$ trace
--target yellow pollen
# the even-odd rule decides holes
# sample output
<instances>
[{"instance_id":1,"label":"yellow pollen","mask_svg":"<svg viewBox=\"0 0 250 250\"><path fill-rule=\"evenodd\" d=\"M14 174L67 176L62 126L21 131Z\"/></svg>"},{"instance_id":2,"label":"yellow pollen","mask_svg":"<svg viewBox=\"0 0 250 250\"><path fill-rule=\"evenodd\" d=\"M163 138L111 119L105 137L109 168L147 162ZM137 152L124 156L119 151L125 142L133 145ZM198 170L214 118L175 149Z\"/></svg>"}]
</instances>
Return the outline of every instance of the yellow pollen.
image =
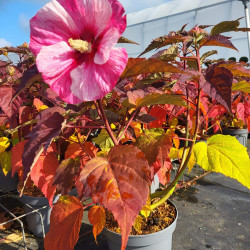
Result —
<instances>
[{"instance_id":1,"label":"yellow pollen","mask_svg":"<svg viewBox=\"0 0 250 250\"><path fill-rule=\"evenodd\" d=\"M86 41L85 41L78 39L74 39L70 38L68 41L70 46L74 49L82 53L90 53L91 51L91 44Z\"/></svg>"}]
</instances>

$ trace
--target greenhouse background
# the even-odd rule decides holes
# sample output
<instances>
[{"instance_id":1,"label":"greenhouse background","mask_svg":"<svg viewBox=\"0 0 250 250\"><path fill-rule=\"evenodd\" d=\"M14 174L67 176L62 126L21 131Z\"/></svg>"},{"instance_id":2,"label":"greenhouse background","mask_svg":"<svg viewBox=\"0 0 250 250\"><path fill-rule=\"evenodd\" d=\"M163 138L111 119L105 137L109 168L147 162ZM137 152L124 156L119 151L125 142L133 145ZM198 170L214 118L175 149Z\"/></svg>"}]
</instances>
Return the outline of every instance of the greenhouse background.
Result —
<instances>
[{"instance_id":1,"label":"greenhouse background","mask_svg":"<svg viewBox=\"0 0 250 250\"><path fill-rule=\"evenodd\" d=\"M235 20L239 18L243 17L240 21L240 27L246 27L245 11L242 1L236 0L176 0L159 5L136 12L127 15L127 28L123 36L138 43L140 45L126 44L121 45L126 48L130 57L137 57L149 44L153 39L167 34L171 31L177 31L185 24L187 24L186 29L187 31L197 24L200 25L213 25L223 21ZM222 34L233 38L232 42L239 52L231 49L210 46L209 50L214 49L218 51L218 55L215 55L210 58L223 58L227 59L234 56L237 60L243 56L249 57L249 53L247 32L229 32ZM155 51L146 54L147 57L153 54ZM201 51L203 52L208 50L208 47ZM248 8L250 7L250 3L247 3ZM207 28L207 32L211 29Z\"/></svg>"}]
</instances>

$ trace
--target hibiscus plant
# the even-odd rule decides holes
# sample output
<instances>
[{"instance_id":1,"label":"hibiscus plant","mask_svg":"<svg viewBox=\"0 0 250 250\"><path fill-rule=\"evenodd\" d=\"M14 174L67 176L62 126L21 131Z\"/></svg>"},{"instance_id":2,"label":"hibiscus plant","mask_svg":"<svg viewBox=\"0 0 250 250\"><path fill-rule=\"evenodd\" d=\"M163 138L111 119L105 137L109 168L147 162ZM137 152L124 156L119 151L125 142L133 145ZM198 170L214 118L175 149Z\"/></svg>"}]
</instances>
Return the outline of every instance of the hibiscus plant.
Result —
<instances>
[{"instance_id":1,"label":"hibiscus plant","mask_svg":"<svg viewBox=\"0 0 250 250\"><path fill-rule=\"evenodd\" d=\"M138 215L142 216L142 210L152 211L167 200L174 191L187 167L191 171L195 162L207 171L215 171L236 179L250 189L250 161L246 149L233 137L219 134L211 135L209 128L216 121L212 118L232 112L232 93L243 98L244 118L249 120L249 84L245 79L250 76L250 71L240 63L222 61L203 67L206 58L218 52L209 50L201 55L200 50L212 46L221 46L230 49L237 50L228 38L220 33L232 31L249 31L239 27L239 20L223 22L214 26L196 26L187 32L185 24L179 31L154 39L139 58L128 58L126 50L115 45L119 43L135 43L121 36L126 27L126 18L122 5L116 0L53 0L42 8L30 21L31 35L29 45L1 48L0 53L7 59L0 61L1 84L0 89L0 123L1 127L0 150L0 161L5 173L12 169L12 173L18 172L24 186L29 185L31 180L42 192L52 207L50 231L45 236L45 249L73 249L78 239L84 209L91 207L89 211L89 218L93 225L93 232L95 237L100 233L105 225L105 209L111 211L120 226L122 235L122 249L125 249L129 234ZM150 186L155 175L159 176L162 189L150 194ZM178 159L180 163L175 175L171 177L172 159ZM17 63L13 64L9 58L9 53L15 53L19 58ZM68 195L73 187L77 187L78 197ZM53 205L53 198L56 192L61 194L59 200ZM142 55L157 50L152 56L146 59ZM206 137L207 141L196 142L202 137ZM210 28L210 33L204 30ZM221 106L224 113L220 112Z\"/></svg>"}]
</instances>

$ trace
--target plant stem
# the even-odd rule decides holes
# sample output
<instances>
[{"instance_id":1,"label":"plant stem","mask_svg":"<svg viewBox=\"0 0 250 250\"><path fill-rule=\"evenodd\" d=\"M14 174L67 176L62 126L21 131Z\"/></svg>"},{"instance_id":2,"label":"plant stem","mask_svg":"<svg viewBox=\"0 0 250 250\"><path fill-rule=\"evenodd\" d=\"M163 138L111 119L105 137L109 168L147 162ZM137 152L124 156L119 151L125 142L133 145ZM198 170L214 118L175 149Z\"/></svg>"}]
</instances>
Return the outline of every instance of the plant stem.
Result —
<instances>
[{"instance_id":1,"label":"plant stem","mask_svg":"<svg viewBox=\"0 0 250 250\"><path fill-rule=\"evenodd\" d=\"M156 192L151 195L150 198L152 199L158 197L162 197L158 202L154 203L151 205L151 209L153 209L164 203L172 194L173 193L178 182L184 172L189 160L191 156L192 151L194 146L198 131L199 123L198 125L199 117L199 107L201 92L201 90L199 90L197 103L196 120L196 124L194 136L194 140L191 145L186 158L181 163L179 170L180 170L177 174L175 178L170 184L170 185L161 191ZM184 159L184 157L181 158Z\"/></svg>"},{"instance_id":2,"label":"plant stem","mask_svg":"<svg viewBox=\"0 0 250 250\"><path fill-rule=\"evenodd\" d=\"M80 146L85 153L89 158L89 159L93 159L92 158L85 149L82 142L80 140L78 133L76 133L77 139ZM85 141L84 140L84 142L85 142Z\"/></svg>"},{"instance_id":3,"label":"plant stem","mask_svg":"<svg viewBox=\"0 0 250 250\"><path fill-rule=\"evenodd\" d=\"M100 112L98 112L103 121L105 125L105 128L112 140L114 144L114 145L118 145L119 143L119 142L114 135L106 117L105 112L102 105L102 99L98 99L100 100L97 100L98 105L96 105L97 109Z\"/></svg>"},{"instance_id":4,"label":"plant stem","mask_svg":"<svg viewBox=\"0 0 250 250\"><path fill-rule=\"evenodd\" d=\"M185 141L189 141L193 142L194 140L193 139L189 139L177 137L173 137L173 139L177 139Z\"/></svg>"},{"instance_id":5,"label":"plant stem","mask_svg":"<svg viewBox=\"0 0 250 250\"><path fill-rule=\"evenodd\" d=\"M126 113L124 117L120 127L117 132L117 138L118 138L120 133L122 129L125 125L126 119L127 118L129 109L127 107L126 112Z\"/></svg>"},{"instance_id":6,"label":"plant stem","mask_svg":"<svg viewBox=\"0 0 250 250\"><path fill-rule=\"evenodd\" d=\"M131 116L126 126L119 137L118 137L117 141L118 139L118 143L120 141L127 130L129 126L133 120L136 115L138 115L139 111L140 113L141 107L140 107L136 109Z\"/></svg>"},{"instance_id":7,"label":"plant stem","mask_svg":"<svg viewBox=\"0 0 250 250\"><path fill-rule=\"evenodd\" d=\"M75 128L88 129L98 129L105 128L105 126L78 126L66 125L65 127Z\"/></svg>"},{"instance_id":8,"label":"plant stem","mask_svg":"<svg viewBox=\"0 0 250 250\"><path fill-rule=\"evenodd\" d=\"M191 156L198 132L199 126L200 111L200 107L201 89L199 83L198 85L198 94L196 106L196 122L194 134L194 138L193 142L192 142L186 158L182 157L182 161L180 165L179 171L172 182L171 181L170 185L161 191L156 192L152 194L151 194L150 198L153 199L153 198L162 197L160 200L152 204L151 207L152 210L162 204L172 195L179 180L183 174L185 170ZM199 72L201 73L199 50L200 49L196 48L196 56L198 67ZM183 155L184 157L184 152Z\"/></svg>"},{"instance_id":9,"label":"plant stem","mask_svg":"<svg viewBox=\"0 0 250 250\"><path fill-rule=\"evenodd\" d=\"M182 188L186 187L190 185L192 185L192 183L202 178L211 173L211 171L207 171L209 172L206 172L188 181L183 183L182 185L177 187L175 190L178 190Z\"/></svg>"}]
</instances>

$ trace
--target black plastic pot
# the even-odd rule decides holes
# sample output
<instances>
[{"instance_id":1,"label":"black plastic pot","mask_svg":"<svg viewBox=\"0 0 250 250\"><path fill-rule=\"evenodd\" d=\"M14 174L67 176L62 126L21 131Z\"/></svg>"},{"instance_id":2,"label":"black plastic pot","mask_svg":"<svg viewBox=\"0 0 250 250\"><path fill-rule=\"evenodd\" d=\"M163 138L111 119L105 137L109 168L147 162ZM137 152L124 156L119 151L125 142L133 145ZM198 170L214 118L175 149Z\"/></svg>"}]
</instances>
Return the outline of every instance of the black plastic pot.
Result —
<instances>
[{"instance_id":1,"label":"black plastic pot","mask_svg":"<svg viewBox=\"0 0 250 250\"><path fill-rule=\"evenodd\" d=\"M18 178L17 174L16 173L12 179L12 171L8 172L9 173L5 176L2 170L1 165L0 168L0 191L4 193L17 190Z\"/></svg>"},{"instance_id":2,"label":"black plastic pot","mask_svg":"<svg viewBox=\"0 0 250 250\"><path fill-rule=\"evenodd\" d=\"M168 227L161 231L152 234L142 235L130 235L127 244L126 250L171 250L172 248L172 236L174 231L176 227L176 223L178 218L178 212L175 205L171 202L170 203L175 207L176 211L176 217L173 223ZM119 234L105 228L104 228L103 232L106 237L108 244L109 250L120 250L121 248L121 234Z\"/></svg>"},{"instance_id":3,"label":"black plastic pot","mask_svg":"<svg viewBox=\"0 0 250 250\"><path fill-rule=\"evenodd\" d=\"M22 195L19 199L24 205L25 212L30 214L27 215L26 218L28 225L28 227L32 233L36 236L40 237L44 237L44 235L45 234L49 231L50 224L50 220L51 208L49 205L47 198L43 197L33 197L25 195ZM54 197L53 203L55 203L59 198L59 194ZM30 213L31 212L35 210L35 209L39 209L39 211L37 212ZM44 234L43 233L43 225L44 227Z\"/></svg>"}]
</instances>

